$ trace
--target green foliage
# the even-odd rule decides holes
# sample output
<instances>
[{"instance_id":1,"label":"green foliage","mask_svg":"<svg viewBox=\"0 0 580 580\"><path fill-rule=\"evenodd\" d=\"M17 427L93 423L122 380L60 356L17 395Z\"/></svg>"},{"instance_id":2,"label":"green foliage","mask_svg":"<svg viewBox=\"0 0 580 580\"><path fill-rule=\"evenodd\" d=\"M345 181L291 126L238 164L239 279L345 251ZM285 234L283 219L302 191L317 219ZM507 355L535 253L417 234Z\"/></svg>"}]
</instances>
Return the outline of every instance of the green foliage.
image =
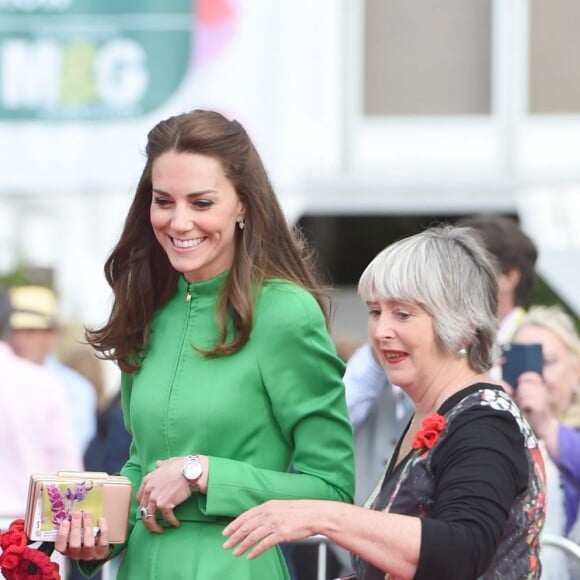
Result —
<instances>
[{"instance_id":1,"label":"green foliage","mask_svg":"<svg viewBox=\"0 0 580 580\"><path fill-rule=\"evenodd\" d=\"M23 266L19 265L16 269L3 276L0 276L0 283L7 287L29 284L30 282L27 277Z\"/></svg>"},{"instance_id":2,"label":"green foliage","mask_svg":"<svg viewBox=\"0 0 580 580\"><path fill-rule=\"evenodd\" d=\"M52 269L30 267L21 262L12 271L0 276L0 283L6 287L25 285L29 285L33 284L53 288L52 279L53 274Z\"/></svg>"}]
</instances>

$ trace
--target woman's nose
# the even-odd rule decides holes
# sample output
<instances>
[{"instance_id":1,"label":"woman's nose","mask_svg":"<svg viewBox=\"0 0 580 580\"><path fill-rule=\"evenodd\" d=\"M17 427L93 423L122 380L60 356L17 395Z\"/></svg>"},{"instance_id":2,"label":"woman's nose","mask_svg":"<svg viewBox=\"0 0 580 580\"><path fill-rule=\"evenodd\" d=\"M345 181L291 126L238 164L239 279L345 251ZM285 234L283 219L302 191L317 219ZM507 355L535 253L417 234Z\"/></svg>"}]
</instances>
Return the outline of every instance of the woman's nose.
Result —
<instances>
[{"instance_id":1,"label":"woman's nose","mask_svg":"<svg viewBox=\"0 0 580 580\"><path fill-rule=\"evenodd\" d=\"M393 331L392 326L388 317L383 313L382 313L376 321L371 330L372 336L377 342L385 341L393 337Z\"/></svg>"},{"instance_id":2,"label":"woman's nose","mask_svg":"<svg viewBox=\"0 0 580 580\"><path fill-rule=\"evenodd\" d=\"M189 209L184 207L176 206L172 218L172 226L174 230L179 231L188 231L192 229L194 221Z\"/></svg>"}]
</instances>

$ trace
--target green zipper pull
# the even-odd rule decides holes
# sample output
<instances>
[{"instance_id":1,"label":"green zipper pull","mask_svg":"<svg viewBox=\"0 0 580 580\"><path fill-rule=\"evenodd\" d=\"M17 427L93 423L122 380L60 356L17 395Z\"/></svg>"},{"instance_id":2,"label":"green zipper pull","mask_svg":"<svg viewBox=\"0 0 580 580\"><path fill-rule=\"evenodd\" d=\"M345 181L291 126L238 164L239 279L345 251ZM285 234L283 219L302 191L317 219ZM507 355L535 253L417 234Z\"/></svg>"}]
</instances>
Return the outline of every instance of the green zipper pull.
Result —
<instances>
[{"instance_id":1,"label":"green zipper pull","mask_svg":"<svg viewBox=\"0 0 580 580\"><path fill-rule=\"evenodd\" d=\"M190 302L192 297L191 290L190 292L189 284L187 288L186 298L186 302Z\"/></svg>"}]
</instances>

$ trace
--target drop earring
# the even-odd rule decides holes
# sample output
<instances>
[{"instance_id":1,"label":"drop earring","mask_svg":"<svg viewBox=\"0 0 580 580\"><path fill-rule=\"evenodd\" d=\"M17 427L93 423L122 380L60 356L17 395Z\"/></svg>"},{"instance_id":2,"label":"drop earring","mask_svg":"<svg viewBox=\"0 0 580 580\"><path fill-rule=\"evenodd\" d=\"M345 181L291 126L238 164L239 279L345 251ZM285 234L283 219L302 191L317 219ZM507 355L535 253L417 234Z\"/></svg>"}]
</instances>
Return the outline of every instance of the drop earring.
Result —
<instances>
[{"instance_id":1,"label":"drop earring","mask_svg":"<svg viewBox=\"0 0 580 580\"><path fill-rule=\"evenodd\" d=\"M237 219L237 223L240 230L243 230L245 226L245 219L242 217L241 217Z\"/></svg>"}]
</instances>

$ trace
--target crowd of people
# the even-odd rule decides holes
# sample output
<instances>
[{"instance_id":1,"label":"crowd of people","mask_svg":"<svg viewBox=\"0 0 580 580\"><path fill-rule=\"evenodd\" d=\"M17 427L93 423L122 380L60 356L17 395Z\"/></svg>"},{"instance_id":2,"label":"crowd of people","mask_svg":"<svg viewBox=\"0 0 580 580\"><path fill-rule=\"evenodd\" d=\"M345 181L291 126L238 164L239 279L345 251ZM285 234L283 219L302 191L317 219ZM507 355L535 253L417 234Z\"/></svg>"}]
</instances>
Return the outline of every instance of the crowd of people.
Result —
<instances>
[{"instance_id":1,"label":"crowd of people","mask_svg":"<svg viewBox=\"0 0 580 580\"><path fill-rule=\"evenodd\" d=\"M70 579L99 576L105 562L118 562L117 578L282 579L304 580L288 545L318 533L327 537L340 560L343 576L358 579L574 578L563 551L542 545L544 534L580 541L580 339L573 319L562 307L528 304L536 276L537 246L512 217L482 214L431 227L390 244L371 260L359 279L358 292L368 311L368 341L342 360L332 339L329 306L305 239L288 226L261 159L244 127L216 112L197 110L160 121L148 133L145 164L121 233L104 267L114 300L107 322L85 331L84 346L58 353L62 331L55 290L37 284L0 288L0 366L4 387L0 420L0 529L24 514L30 473L85 469L126 475L134 491L126 544L109 544L107 520L84 510L61 523L55 546ZM522 372L514 386L502 381L502 347L511 344L541 344L542 372ZM99 357L115 362L122 372L119 392L109 400L98 375Z\"/></svg>"}]
</instances>

